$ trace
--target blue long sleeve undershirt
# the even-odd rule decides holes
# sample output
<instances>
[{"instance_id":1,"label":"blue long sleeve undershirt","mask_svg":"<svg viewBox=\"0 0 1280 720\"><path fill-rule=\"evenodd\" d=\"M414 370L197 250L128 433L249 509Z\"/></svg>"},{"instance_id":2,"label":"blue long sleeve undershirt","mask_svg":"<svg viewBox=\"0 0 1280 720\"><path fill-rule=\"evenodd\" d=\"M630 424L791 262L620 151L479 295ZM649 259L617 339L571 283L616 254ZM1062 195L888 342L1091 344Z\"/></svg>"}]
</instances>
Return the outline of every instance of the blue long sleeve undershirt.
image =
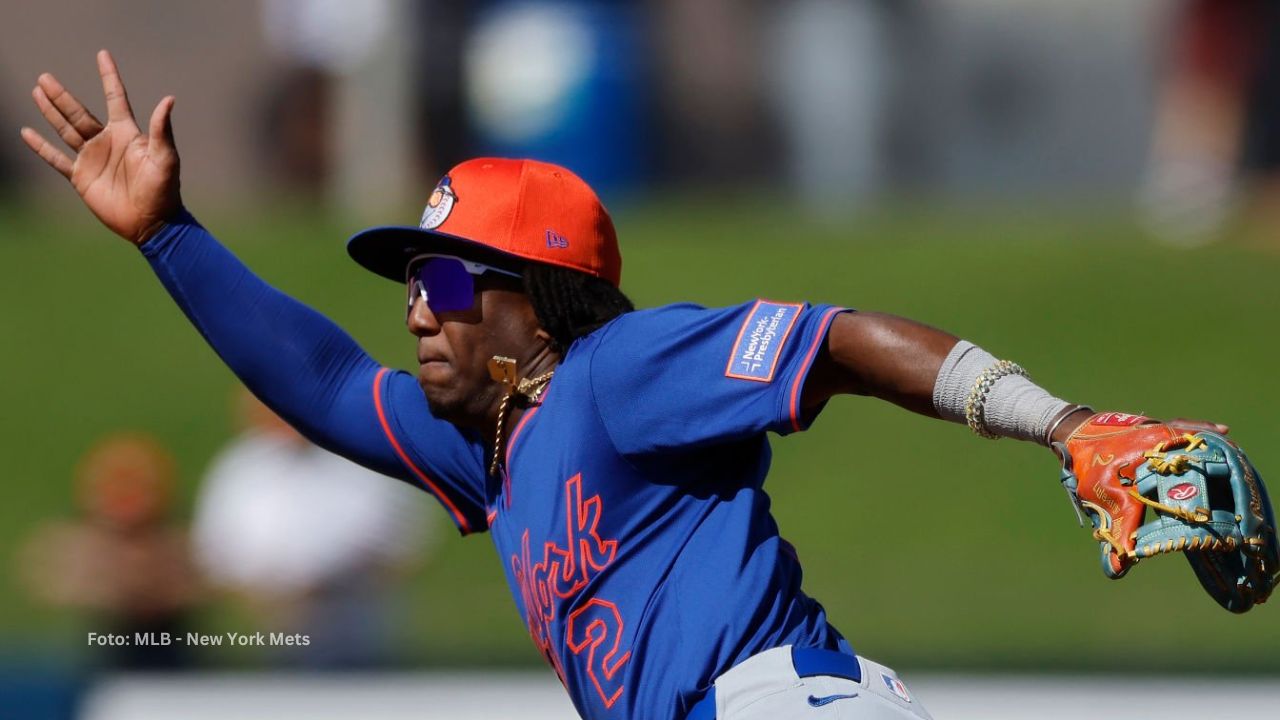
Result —
<instances>
[{"instance_id":1,"label":"blue long sleeve undershirt","mask_svg":"<svg viewBox=\"0 0 1280 720\"><path fill-rule=\"evenodd\" d=\"M416 483L382 432L371 395L375 377L382 368L345 332L326 317L263 282L189 215L184 213L140 247L165 288L208 343L256 396L313 442L379 472Z\"/></svg>"}]
</instances>

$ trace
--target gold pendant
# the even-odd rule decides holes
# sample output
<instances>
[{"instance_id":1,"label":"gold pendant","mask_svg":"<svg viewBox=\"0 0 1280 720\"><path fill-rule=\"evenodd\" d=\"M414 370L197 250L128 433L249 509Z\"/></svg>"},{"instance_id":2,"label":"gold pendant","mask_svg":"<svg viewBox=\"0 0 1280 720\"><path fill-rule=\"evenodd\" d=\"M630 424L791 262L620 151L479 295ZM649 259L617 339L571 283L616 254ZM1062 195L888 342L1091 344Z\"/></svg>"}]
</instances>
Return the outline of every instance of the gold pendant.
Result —
<instances>
[{"instance_id":1,"label":"gold pendant","mask_svg":"<svg viewBox=\"0 0 1280 720\"><path fill-rule=\"evenodd\" d=\"M524 403L537 404L540 395L554 375L554 371L549 371L537 377L518 380L516 360L505 356L495 355L488 361L487 365L491 378L496 382L502 383L506 389L498 410L493 447L493 453L489 469L490 475L497 476L501 466L502 448L506 416L512 399L519 394Z\"/></svg>"},{"instance_id":2,"label":"gold pendant","mask_svg":"<svg viewBox=\"0 0 1280 720\"><path fill-rule=\"evenodd\" d=\"M511 358L499 355L495 355L489 360L487 365L491 377L494 381L502 383L510 388L514 389L517 383L517 361Z\"/></svg>"}]
</instances>

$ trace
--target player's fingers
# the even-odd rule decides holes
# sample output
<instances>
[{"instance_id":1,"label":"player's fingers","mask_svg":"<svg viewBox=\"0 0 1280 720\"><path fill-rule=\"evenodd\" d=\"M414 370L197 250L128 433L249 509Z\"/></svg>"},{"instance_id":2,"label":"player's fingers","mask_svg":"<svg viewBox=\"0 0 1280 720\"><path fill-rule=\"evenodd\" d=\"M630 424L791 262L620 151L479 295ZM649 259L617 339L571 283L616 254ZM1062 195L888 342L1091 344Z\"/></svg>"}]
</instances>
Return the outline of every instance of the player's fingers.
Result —
<instances>
[{"instance_id":1,"label":"player's fingers","mask_svg":"<svg viewBox=\"0 0 1280 720\"><path fill-rule=\"evenodd\" d=\"M173 96L167 96L158 103L151 116L149 123L149 149L159 159L168 159L176 153L172 125L172 111L176 101Z\"/></svg>"},{"instance_id":2,"label":"player's fingers","mask_svg":"<svg viewBox=\"0 0 1280 720\"><path fill-rule=\"evenodd\" d=\"M1228 425L1207 421L1195 419L1178 417L1169 421L1169 425L1179 426L1187 429L1200 430L1204 430L1221 434L1228 434L1230 429Z\"/></svg>"},{"instance_id":3,"label":"player's fingers","mask_svg":"<svg viewBox=\"0 0 1280 720\"><path fill-rule=\"evenodd\" d=\"M89 139L98 134L104 125L50 73L44 73L38 79L38 84L56 109L85 140Z\"/></svg>"},{"instance_id":4,"label":"player's fingers","mask_svg":"<svg viewBox=\"0 0 1280 720\"><path fill-rule=\"evenodd\" d=\"M47 163L70 181L73 165L71 159L44 138L37 131L25 126L21 131L21 135L26 144Z\"/></svg>"},{"instance_id":5,"label":"player's fingers","mask_svg":"<svg viewBox=\"0 0 1280 720\"><path fill-rule=\"evenodd\" d=\"M85 140L80 134L54 106L45 92L41 87L37 86L32 90L32 96L41 113L58 135L68 146L77 151L83 146Z\"/></svg>"},{"instance_id":6,"label":"player's fingers","mask_svg":"<svg viewBox=\"0 0 1280 720\"><path fill-rule=\"evenodd\" d=\"M121 122L134 123L133 113L129 103L126 91L113 58L107 50L100 50L97 56L98 67L102 82L108 113L108 122Z\"/></svg>"}]
</instances>

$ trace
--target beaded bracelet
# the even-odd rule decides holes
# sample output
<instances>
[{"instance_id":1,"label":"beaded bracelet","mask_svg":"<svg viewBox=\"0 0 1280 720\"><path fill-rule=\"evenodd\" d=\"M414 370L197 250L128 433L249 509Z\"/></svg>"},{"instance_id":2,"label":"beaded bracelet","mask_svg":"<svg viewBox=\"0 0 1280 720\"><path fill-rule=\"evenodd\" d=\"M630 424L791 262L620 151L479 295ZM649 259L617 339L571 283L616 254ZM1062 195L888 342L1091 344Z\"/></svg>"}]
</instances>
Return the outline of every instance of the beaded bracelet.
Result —
<instances>
[{"instance_id":1,"label":"beaded bracelet","mask_svg":"<svg viewBox=\"0 0 1280 720\"><path fill-rule=\"evenodd\" d=\"M973 388L967 399L965 407L965 416L969 428L980 437L996 440L1001 437L992 433L987 429L985 421L985 404L988 393L997 381L1004 377L1014 375L1029 377L1024 368L1010 360L1000 360L982 372L975 381Z\"/></svg>"}]
</instances>

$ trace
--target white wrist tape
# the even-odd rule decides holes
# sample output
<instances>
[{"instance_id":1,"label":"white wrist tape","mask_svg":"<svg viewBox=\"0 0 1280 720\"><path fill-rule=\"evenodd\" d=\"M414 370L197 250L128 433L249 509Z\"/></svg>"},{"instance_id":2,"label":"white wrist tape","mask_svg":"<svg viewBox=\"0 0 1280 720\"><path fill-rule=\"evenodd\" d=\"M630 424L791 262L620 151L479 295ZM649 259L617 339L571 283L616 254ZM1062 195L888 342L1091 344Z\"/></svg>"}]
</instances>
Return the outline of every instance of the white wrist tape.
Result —
<instances>
[{"instance_id":1,"label":"white wrist tape","mask_svg":"<svg viewBox=\"0 0 1280 720\"><path fill-rule=\"evenodd\" d=\"M966 411L972 409L975 399L981 406L981 426L973 429L981 434L981 429L995 437L1010 437L1045 444L1049 426L1070 404L1053 396L1021 374L1000 374L985 392L974 390L987 372L1001 362L989 353L967 341L960 341L953 347L940 368L933 393L933 405L943 419L966 423Z\"/></svg>"}]
</instances>

